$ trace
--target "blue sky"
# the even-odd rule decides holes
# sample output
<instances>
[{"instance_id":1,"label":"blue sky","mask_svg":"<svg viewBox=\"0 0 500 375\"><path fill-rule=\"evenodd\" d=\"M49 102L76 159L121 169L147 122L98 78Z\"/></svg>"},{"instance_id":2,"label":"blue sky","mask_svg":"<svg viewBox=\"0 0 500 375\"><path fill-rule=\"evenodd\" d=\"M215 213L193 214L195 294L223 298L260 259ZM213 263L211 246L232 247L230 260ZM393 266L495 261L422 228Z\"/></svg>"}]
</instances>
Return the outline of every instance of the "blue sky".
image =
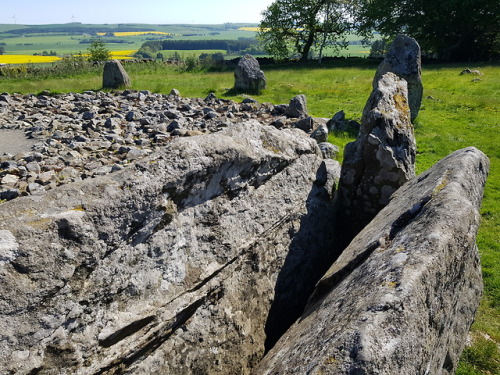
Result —
<instances>
[{"instance_id":1,"label":"blue sky","mask_svg":"<svg viewBox=\"0 0 500 375\"><path fill-rule=\"evenodd\" d=\"M261 19L261 14L274 0L252 0L248 1L234 0L122 0L118 1L100 0L0 0L0 23L13 24L15 19L16 24L42 24L75 22L90 23L140 23L163 24L177 23L218 24L228 22L239 22L258 23Z\"/></svg>"}]
</instances>

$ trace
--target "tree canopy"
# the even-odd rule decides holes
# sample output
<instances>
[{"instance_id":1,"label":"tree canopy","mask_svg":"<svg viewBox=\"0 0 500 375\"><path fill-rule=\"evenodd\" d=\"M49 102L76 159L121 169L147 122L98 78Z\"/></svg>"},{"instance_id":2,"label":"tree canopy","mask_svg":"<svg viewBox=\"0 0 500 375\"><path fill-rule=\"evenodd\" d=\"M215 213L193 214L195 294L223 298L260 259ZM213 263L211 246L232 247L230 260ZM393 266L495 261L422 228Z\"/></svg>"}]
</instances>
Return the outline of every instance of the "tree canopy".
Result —
<instances>
[{"instance_id":1,"label":"tree canopy","mask_svg":"<svg viewBox=\"0 0 500 375\"><path fill-rule=\"evenodd\" d=\"M376 30L384 35L393 37L400 33L404 33L416 39L421 46L424 53L432 54L443 60L475 60L493 57L499 53L500 43L500 2L496 0L443 0L439 1L419 0L360 0L358 11L355 16L359 31L364 32Z\"/></svg>"},{"instance_id":2,"label":"tree canopy","mask_svg":"<svg viewBox=\"0 0 500 375\"><path fill-rule=\"evenodd\" d=\"M345 46L345 35L350 32L356 32L364 38L371 36L374 31L381 33L383 37L390 39L401 33L415 38L421 46L424 54L448 61L489 59L500 56L500 2L496 0L443 0L439 1L423 0L277 0L264 11L258 36L265 50L275 58L284 59L298 54L303 61L308 58L313 47L321 52L326 45L338 48Z\"/></svg>"},{"instance_id":3,"label":"tree canopy","mask_svg":"<svg viewBox=\"0 0 500 375\"><path fill-rule=\"evenodd\" d=\"M89 55L88 60L92 62L96 62L105 61L109 60L111 57L110 51L106 48L106 43L103 41L99 39L93 39L91 45L88 49L88 53Z\"/></svg>"},{"instance_id":4,"label":"tree canopy","mask_svg":"<svg viewBox=\"0 0 500 375\"><path fill-rule=\"evenodd\" d=\"M338 48L345 46L345 36L350 29L351 24L347 15L347 8L348 0L277 0L268 7L263 13L263 19L260 25L258 36L265 50L276 58L281 59L289 58L295 54L299 54L301 60L306 60L309 56L312 47L316 46L321 50L328 45Z\"/></svg>"}]
</instances>

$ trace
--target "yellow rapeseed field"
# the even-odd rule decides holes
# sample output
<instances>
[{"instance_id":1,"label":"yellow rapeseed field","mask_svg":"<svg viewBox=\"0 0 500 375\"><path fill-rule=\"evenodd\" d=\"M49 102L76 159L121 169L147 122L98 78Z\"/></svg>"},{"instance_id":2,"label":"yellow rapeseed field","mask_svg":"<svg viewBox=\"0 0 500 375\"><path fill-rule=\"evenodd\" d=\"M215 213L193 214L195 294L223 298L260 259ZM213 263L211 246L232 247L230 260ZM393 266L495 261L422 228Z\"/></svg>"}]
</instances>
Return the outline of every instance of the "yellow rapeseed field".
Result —
<instances>
[{"instance_id":1,"label":"yellow rapeseed field","mask_svg":"<svg viewBox=\"0 0 500 375\"><path fill-rule=\"evenodd\" d=\"M250 31L257 32L261 29L258 27L241 27L237 30L246 31Z\"/></svg>"},{"instance_id":2,"label":"yellow rapeseed field","mask_svg":"<svg viewBox=\"0 0 500 375\"><path fill-rule=\"evenodd\" d=\"M132 59L131 55L138 51L134 50L124 50L122 51L114 51L110 52L113 59Z\"/></svg>"},{"instance_id":3,"label":"yellow rapeseed field","mask_svg":"<svg viewBox=\"0 0 500 375\"><path fill-rule=\"evenodd\" d=\"M18 64L41 63L49 63L57 61L62 59L56 56L46 56L24 55L0 55L0 64Z\"/></svg>"}]
</instances>

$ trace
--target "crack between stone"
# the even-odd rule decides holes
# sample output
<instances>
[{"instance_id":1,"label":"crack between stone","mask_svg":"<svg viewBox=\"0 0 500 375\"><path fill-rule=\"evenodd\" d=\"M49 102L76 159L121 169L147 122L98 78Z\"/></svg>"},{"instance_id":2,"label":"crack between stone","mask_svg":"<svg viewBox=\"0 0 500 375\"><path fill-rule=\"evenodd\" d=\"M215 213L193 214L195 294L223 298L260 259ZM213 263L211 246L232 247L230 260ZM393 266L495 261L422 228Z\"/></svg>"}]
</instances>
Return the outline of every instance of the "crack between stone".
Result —
<instances>
[{"instance_id":1,"label":"crack between stone","mask_svg":"<svg viewBox=\"0 0 500 375\"><path fill-rule=\"evenodd\" d=\"M183 327L186 323L207 300L214 297L218 299L219 297L217 296L218 288L215 288L183 309L173 318L166 322L160 324L155 331L151 333L147 339L129 352L125 357L116 359L108 365L95 372L94 375L109 374L120 374L134 363L140 359L148 356L157 349L175 333L178 329Z\"/></svg>"},{"instance_id":2,"label":"crack between stone","mask_svg":"<svg viewBox=\"0 0 500 375\"><path fill-rule=\"evenodd\" d=\"M149 328L148 339L136 350L132 350L124 357L118 358L98 371L93 375L110 374L120 374L134 363L142 358L147 357L165 342L195 314L198 308L202 306L207 300L216 301L223 297L220 292L220 286L216 286L209 290L206 295L198 299L182 310L174 318L162 323L155 323L158 325ZM294 219L296 215L287 214L274 223L268 228L249 241L239 247L238 254L222 266L188 290L178 295L157 310L161 310L176 300L186 295L197 291L201 289L222 272L241 258L246 254L263 238L267 236L287 222ZM156 316L147 317L132 323L122 328L98 343L103 347L108 348L146 327L156 321Z\"/></svg>"},{"instance_id":3,"label":"crack between stone","mask_svg":"<svg viewBox=\"0 0 500 375\"><path fill-rule=\"evenodd\" d=\"M366 246L366 248L351 260L343 267L331 275L320 280L315 289L310 297L303 314L302 319L310 314L318 304L322 301L325 296L345 279L356 269L364 263L376 249L382 246L387 248L394 238L415 219L421 214L427 204L432 198L432 196L425 196L417 203L409 209L401 214L396 220L394 220L387 237L387 242L381 243L379 239Z\"/></svg>"}]
</instances>

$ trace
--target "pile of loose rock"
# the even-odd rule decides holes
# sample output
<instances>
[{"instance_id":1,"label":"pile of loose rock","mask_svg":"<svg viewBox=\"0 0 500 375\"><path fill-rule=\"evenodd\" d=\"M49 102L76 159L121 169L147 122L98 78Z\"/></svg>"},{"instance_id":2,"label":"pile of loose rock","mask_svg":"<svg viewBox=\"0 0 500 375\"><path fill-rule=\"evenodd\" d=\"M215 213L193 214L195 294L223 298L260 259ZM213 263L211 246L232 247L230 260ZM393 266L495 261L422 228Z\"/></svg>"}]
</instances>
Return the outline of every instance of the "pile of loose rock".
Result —
<instances>
[{"instance_id":1,"label":"pile of loose rock","mask_svg":"<svg viewBox=\"0 0 500 375\"><path fill-rule=\"evenodd\" d=\"M29 151L13 155L0 150L0 199L12 199L21 195L38 194L62 184L102 175L123 169L133 161L147 156L176 137L200 135L217 131L248 119L256 119L263 124L273 125L279 128L290 127L299 127L316 137L320 133L319 143L324 142L324 123L317 132L311 132L318 119L309 118L302 103L303 119L286 115L296 111L292 107L297 100L292 100L289 105L276 105L260 103L248 97L240 103L218 98L212 94L203 99L183 98L175 88L169 95L152 93L148 91L94 92L74 93L55 95L44 93L38 95L0 94L0 129L17 129L36 142ZM332 147L322 144L322 150L332 156ZM311 125L305 128L300 124L308 120Z\"/></svg>"}]
</instances>

